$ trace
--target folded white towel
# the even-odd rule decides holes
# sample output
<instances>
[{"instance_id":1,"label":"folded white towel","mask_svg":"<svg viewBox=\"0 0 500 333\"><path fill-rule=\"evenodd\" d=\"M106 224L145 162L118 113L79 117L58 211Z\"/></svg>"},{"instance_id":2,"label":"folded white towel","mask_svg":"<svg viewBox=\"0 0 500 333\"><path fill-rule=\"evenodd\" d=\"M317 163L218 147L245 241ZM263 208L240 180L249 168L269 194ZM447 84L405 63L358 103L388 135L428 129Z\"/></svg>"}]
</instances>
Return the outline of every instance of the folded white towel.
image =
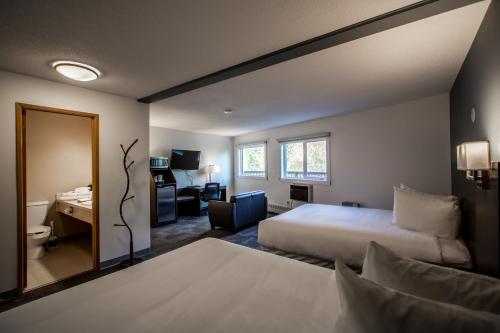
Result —
<instances>
[{"instance_id":1,"label":"folded white towel","mask_svg":"<svg viewBox=\"0 0 500 333\"><path fill-rule=\"evenodd\" d=\"M77 199L77 202L81 203L85 203L90 201L91 203L92 199L93 198L88 197L90 198L85 198Z\"/></svg>"},{"instance_id":2,"label":"folded white towel","mask_svg":"<svg viewBox=\"0 0 500 333\"><path fill-rule=\"evenodd\" d=\"M72 191L77 192L90 192L90 188L88 187L79 187L77 188L76 188Z\"/></svg>"},{"instance_id":3,"label":"folded white towel","mask_svg":"<svg viewBox=\"0 0 500 333\"><path fill-rule=\"evenodd\" d=\"M90 192L66 192L64 193L60 193L57 195L62 196L71 196L76 198L87 197L91 197L92 195L92 193Z\"/></svg>"},{"instance_id":4,"label":"folded white towel","mask_svg":"<svg viewBox=\"0 0 500 333\"><path fill-rule=\"evenodd\" d=\"M92 200L92 192L91 192L89 187L78 187L71 191L56 194L56 199L69 201L70 200L81 200L88 201Z\"/></svg>"},{"instance_id":5,"label":"folded white towel","mask_svg":"<svg viewBox=\"0 0 500 333\"><path fill-rule=\"evenodd\" d=\"M68 196L62 195L58 195L57 198L59 200L71 201L72 200L76 200L78 199L74 196Z\"/></svg>"}]
</instances>

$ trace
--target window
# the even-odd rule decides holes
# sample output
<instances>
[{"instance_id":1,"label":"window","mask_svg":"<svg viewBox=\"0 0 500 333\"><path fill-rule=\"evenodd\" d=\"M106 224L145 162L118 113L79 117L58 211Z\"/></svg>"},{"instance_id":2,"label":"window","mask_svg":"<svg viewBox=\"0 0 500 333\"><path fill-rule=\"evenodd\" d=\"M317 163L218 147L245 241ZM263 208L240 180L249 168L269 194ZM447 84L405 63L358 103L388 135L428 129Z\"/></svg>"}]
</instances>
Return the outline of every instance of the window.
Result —
<instances>
[{"instance_id":1,"label":"window","mask_svg":"<svg viewBox=\"0 0 500 333\"><path fill-rule=\"evenodd\" d=\"M267 177L266 170L266 142L259 142L261 143L243 144L238 146L239 168L239 177L254 177L263 178Z\"/></svg>"},{"instance_id":2,"label":"window","mask_svg":"<svg viewBox=\"0 0 500 333\"><path fill-rule=\"evenodd\" d=\"M286 180L299 180L317 182L329 182L329 134L322 134L320 135L308 136L300 138L283 139L279 140L281 144L281 155L282 159L281 168L281 179Z\"/></svg>"}]
</instances>

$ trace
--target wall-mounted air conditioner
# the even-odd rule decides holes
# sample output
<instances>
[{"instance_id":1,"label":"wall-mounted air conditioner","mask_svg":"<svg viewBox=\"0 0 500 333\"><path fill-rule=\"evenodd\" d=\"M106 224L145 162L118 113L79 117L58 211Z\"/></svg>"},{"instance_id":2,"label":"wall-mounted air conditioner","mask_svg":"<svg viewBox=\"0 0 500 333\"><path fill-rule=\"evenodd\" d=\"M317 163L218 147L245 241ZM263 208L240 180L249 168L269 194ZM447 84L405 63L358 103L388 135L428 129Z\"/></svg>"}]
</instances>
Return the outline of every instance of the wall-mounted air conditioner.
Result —
<instances>
[{"instance_id":1,"label":"wall-mounted air conditioner","mask_svg":"<svg viewBox=\"0 0 500 333\"><path fill-rule=\"evenodd\" d=\"M313 202L313 186L309 184L291 184L290 187L290 199L292 200L306 202Z\"/></svg>"}]
</instances>

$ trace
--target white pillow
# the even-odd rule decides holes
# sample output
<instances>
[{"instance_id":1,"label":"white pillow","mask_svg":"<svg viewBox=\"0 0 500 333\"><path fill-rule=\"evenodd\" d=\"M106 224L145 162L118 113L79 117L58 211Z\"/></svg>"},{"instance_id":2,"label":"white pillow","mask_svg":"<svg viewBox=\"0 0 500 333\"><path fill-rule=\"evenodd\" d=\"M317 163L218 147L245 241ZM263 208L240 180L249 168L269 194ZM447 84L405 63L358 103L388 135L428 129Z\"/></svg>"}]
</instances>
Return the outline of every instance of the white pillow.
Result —
<instances>
[{"instance_id":1,"label":"white pillow","mask_svg":"<svg viewBox=\"0 0 500 333\"><path fill-rule=\"evenodd\" d=\"M500 332L500 316L486 312L474 311L455 305L433 301L398 292L362 278L338 261L336 267L336 282L340 299L341 311L336 323L334 332L357 333L379 332L390 333L394 332L417 333L469 332L473 333L480 332Z\"/></svg>"},{"instance_id":2,"label":"white pillow","mask_svg":"<svg viewBox=\"0 0 500 333\"><path fill-rule=\"evenodd\" d=\"M422 192L408 186L404 184L400 184L400 188L404 190L429 196L437 199L441 199L447 201L454 201L458 202L458 197L453 195L446 196L428 193Z\"/></svg>"},{"instance_id":3,"label":"white pillow","mask_svg":"<svg viewBox=\"0 0 500 333\"><path fill-rule=\"evenodd\" d=\"M393 222L399 227L429 234L435 236L450 239L457 239L461 217L459 205L457 199L453 197L441 196L419 192L411 189L394 187L394 203Z\"/></svg>"},{"instance_id":4,"label":"white pillow","mask_svg":"<svg viewBox=\"0 0 500 333\"><path fill-rule=\"evenodd\" d=\"M500 314L500 280L477 274L421 262L410 258L400 257L392 251L374 242L370 242L367 249L362 271L362 277L383 286L416 296L437 301L459 305L473 310L484 311Z\"/></svg>"}]
</instances>

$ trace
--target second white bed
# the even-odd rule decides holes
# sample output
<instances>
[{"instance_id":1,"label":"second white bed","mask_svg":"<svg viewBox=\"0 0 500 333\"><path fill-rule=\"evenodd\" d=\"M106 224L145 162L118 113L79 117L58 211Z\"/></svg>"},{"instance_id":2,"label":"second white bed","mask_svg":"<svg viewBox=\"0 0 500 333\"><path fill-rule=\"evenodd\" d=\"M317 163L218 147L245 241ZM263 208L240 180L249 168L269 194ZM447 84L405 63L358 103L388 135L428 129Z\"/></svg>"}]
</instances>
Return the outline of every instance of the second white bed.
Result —
<instances>
[{"instance_id":1,"label":"second white bed","mask_svg":"<svg viewBox=\"0 0 500 333\"><path fill-rule=\"evenodd\" d=\"M334 327L339 310L339 302L334 271L269 254L216 239L204 239L137 265L26 304L0 314L0 333L47 332L55 333L112 332L175 332L180 333L211 332L215 333L228 332L267 332L272 333L285 332L310 333L335 332Z\"/></svg>"},{"instance_id":2,"label":"second white bed","mask_svg":"<svg viewBox=\"0 0 500 333\"><path fill-rule=\"evenodd\" d=\"M401 255L424 261L461 267L471 267L470 254L461 239L451 240L441 239L422 233L400 228L392 223L393 212L389 210L345 207L319 204L306 204L285 213L265 220L259 224L258 239L259 243L267 248L334 261L339 258L349 265L361 266L363 261L366 247L370 241L374 241L393 250Z\"/></svg>"}]
</instances>

